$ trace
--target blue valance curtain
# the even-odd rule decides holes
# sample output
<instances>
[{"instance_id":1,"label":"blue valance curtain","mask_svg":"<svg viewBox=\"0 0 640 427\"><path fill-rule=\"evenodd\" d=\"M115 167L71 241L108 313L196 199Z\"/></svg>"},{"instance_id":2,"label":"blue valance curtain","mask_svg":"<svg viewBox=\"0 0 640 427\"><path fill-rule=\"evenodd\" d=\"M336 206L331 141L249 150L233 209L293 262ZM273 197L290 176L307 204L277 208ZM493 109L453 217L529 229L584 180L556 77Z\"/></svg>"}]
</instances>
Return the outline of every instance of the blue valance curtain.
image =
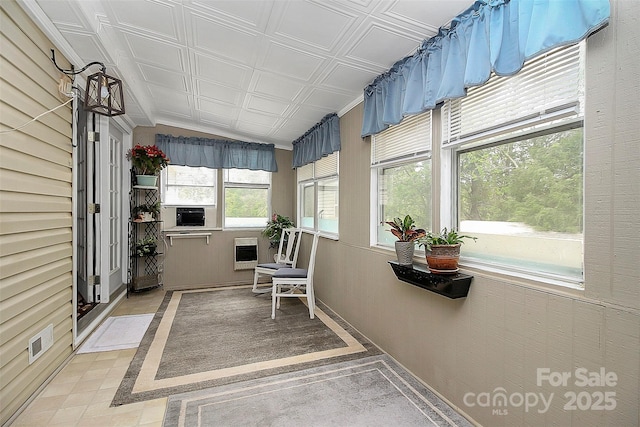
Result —
<instances>
[{"instance_id":1,"label":"blue valance curtain","mask_svg":"<svg viewBox=\"0 0 640 427\"><path fill-rule=\"evenodd\" d=\"M364 91L364 112L362 136L372 135L400 122L404 116L419 113L433 108L441 101L465 96L467 87L481 85L488 80L492 71L499 75L513 75L519 71L526 60L557 47L578 42L608 23L610 12L609 0L479 0L453 20L449 28L441 28L436 36L423 41L416 53L399 61L387 72L377 77Z\"/></svg>"},{"instance_id":2,"label":"blue valance curtain","mask_svg":"<svg viewBox=\"0 0 640 427\"><path fill-rule=\"evenodd\" d=\"M337 114L333 113L326 116L318 123L310 129L302 136L293 142L293 167L296 168L315 161L336 151L339 151L341 147L340 134L339 118Z\"/></svg>"},{"instance_id":3,"label":"blue valance curtain","mask_svg":"<svg viewBox=\"0 0 640 427\"><path fill-rule=\"evenodd\" d=\"M265 144L192 137L187 137L156 134L156 145L169 157L171 164L196 167L201 166L218 169L242 169L261 170L273 172L277 172L277 166L275 156L275 146L271 144Z\"/></svg>"}]
</instances>

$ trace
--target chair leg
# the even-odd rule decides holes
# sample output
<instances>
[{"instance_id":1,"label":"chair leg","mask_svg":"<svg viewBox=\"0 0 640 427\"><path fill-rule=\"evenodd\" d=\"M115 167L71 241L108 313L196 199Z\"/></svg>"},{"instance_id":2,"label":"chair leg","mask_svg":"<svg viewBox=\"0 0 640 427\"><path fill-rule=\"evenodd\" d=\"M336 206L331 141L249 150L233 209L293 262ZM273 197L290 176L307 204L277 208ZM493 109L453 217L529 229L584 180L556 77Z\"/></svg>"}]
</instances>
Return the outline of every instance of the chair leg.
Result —
<instances>
[{"instance_id":1,"label":"chair leg","mask_svg":"<svg viewBox=\"0 0 640 427\"><path fill-rule=\"evenodd\" d=\"M256 293L257 289L257 285L259 277L259 274L257 270L254 273L254 280L253 285L252 292Z\"/></svg>"},{"instance_id":2,"label":"chair leg","mask_svg":"<svg viewBox=\"0 0 640 427\"><path fill-rule=\"evenodd\" d=\"M272 284L272 316L271 314L272 319L275 319L276 315L276 298L277 300L276 294L277 290L277 286L276 284Z\"/></svg>"},{"instance_id":3,"label":"chair leg","mask_svg":"<svg viewBox=\"0 0 640 427\"><path fill-rule=\"evenodd\" d=\"M281 301L281 297L282 296L278 295L276 297L276 309L280 310ZM276 293L278 294L282 293L282 287L281 285L277 285L276 288Z\"/></svg>"},{"instance_id":4,"label":"chair leg","mask_svg":"<svg viewBox=\"0 0 640 427\"><path fill-rule=\"evenodd\" d=\"M313 284L307 284L305 292L307 296L307 301L311 320L312 319L314 319L315 303L315 297L313 288Z\"/></svg>"},{"instance_id":5,"label":"chair leg","mask_svg":"<svg viewBox=\"0 0 640 427\"><path fill-rule=\"evenodd\" d=\"M285 289L291 288L291 291L287 290L287 294L297 289L303 293L296 293L291 296L296 296L307 299L307 303L309 311L310 319L315 319L315 295L312 283L305 285L285 285ZM281 284L272 283L272 319L275 319L276 315L276 310L280 309L280 305L281 299L280 295L283 291Z\"/></svg>"}]
</instances>

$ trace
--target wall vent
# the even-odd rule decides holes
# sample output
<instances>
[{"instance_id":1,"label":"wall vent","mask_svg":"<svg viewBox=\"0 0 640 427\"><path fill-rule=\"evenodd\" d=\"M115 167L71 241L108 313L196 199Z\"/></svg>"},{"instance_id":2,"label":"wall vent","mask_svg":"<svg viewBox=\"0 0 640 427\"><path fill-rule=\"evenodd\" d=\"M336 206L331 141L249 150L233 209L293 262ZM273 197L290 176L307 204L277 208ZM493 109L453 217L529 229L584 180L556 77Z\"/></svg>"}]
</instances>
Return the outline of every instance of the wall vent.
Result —
<instances>
[{"instance_id":1,"label":"wall vent","mask_svg":"<svg viewBox=\"0 0 640 427\"><path fill-rule=\"evenodd\" d=\"M39 357L53 345L53 324L51 324L37 334L29 340L29 344L28 348L29 352L29 365L36 361Z\"/></svg>"},{"instance_id":2,"label":"wall vent","mask_svg":"<svg viewBox=\"0 0 640 427\"><path fill-rule=\"evenodd\" d=\"M234 270L241 270L254 269L258 263L258 245L257 238L234 238Z\"/></svg>"}]
</instances>

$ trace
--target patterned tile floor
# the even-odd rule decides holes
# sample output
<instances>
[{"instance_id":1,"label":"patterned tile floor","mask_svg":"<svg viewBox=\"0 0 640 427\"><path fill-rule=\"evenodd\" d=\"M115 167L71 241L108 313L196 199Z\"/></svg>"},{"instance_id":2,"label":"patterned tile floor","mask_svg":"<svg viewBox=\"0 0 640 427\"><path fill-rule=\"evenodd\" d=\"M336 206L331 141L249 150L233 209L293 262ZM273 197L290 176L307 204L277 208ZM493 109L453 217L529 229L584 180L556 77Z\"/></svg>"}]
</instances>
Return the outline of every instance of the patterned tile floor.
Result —
<instances>
[{"instance_id":1,"label":"patterned tile floor","mask_svg":"<svg viewBox=\"0 0 640 427\"><path fill-rule=\"evenodd\" d=\"M109 406L120 383L137 349L124 350L74 355L71 360L53 379L19 416L11 426L16 427L72 427L76 426L105 427L130 427L139 426L158 427L162 425L167 402L167 398L163 398L116 407ZM109 315L114 316L151 313L155 313L163 299L165 292L160 289L129 296Z\"/></svg>"}]
</instances>

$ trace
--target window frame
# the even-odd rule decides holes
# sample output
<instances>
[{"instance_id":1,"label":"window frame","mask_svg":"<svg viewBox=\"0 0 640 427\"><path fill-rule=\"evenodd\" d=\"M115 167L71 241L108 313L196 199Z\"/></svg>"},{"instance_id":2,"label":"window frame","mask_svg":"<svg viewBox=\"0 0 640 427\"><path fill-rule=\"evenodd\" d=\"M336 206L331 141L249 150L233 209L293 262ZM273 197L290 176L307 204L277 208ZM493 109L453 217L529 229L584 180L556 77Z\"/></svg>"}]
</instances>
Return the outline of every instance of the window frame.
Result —
<instances>
[{"instance_id":1,"label":"window frame","mask_svg":"<svg viewBox=\"0 0 640 427\"><path fill-rule=\"evenodd\" d=\"M429 162L431 170L431 182L433 182L433 157L431 152L420 155L414 156L408 158L381 163L371 167L371 209L370 246L388 250L395 250L393 245L383 243L378 234L380 224L384 221L383 214L383 209L380 203L380 174L382 170L412 165L422 162ZM432 200L432 211L429 216L431 217L431 222L433 222L433 218L435 206L433 206L433 184L431 188ZM416 247L416 253L420 254L425 251ZM419 228L423 228L426 224L415 224Z\"/></svg>"},{"instance_id":2,"label":"window frame","mask_svg":"<svg viewBox=\"0 0 640 427\"><path fill-rule=\"evenodd\" d=\"M340 189L339 170L339 151L330 154L336 156L335 165L335 173L332 173L316 177L316 163L322 161L322 159L296 169L297 205L297 223L299 228L319 233L320 236L335 240L339 240L340 209L339 196ZM336 180L338 185L338 209L337 211L338 231L335 233L326 230L320 229L319 206L318 202L319 196L318 184L330 180ZM304 213L304 188L313 188L313 227L303 226L302 219L305 218ZM311 176L300 180L299 175L302 168L311 166Z\"/></svg>"},{"instance_id":3,"label":"window frame","mask_svg":"<svg viewBox=\"0 0 640 427\"><path fill-rule=\"evenodd\" d=\"M426 161L430 163L432 185L435 172L433 154L434 131L435 125L433 112L430 110L407 118L397 125L391 126L386 130L371 137L370 188L370 246L385 250L394 251L394 246L382 243L378 234L380 224L384 221L382 214L382 206L380 202L380 172L384 169L388 169L415 164ZM394 153L387 158L382 158L375 153L377 149L376 140L383 132L397 132L405 145L404 149L398 155ZM416 126L417 121L425 120L421 125L426 127L427 132L424 136L419 133L413 136L418 139L415 143L407 144L406 131L402 126ZM432 210L429 214L431 223L433 224L436 206L434 202L435 191L433 184L431 188ZM416 247L416 254L423 254L424 250ZM421 228L426 224L416 224ZM425 115L422 119L420 115Z\"/></svg>"},{"instance_id":4,"label":"window frame","mask_svg":"<svg viewBox=\"0 0 640 427\"><path fill-rule=\"evenodd\" d=\"M508 143L578 128L583 128L582 151L583 155L582 206L583 223L582 238L582 277L560 275L547 271L536 270L511 264L487 261L465 256L463 247L460 260L465 266L493 273L503 274L537 282L579 290L584 290L584 221L585 215L584 188L585 154L584 117L584 86L580 87L584 82L584 42L582 42L578 56L579 66L582 72L578 90L578 99L573 105L567 104L555 111L540 113L537 119L525 118L505 122L500 126L494 126L485 131L479 132L462 141L446 141L445 128L448 124L443 110L440 115L440 121L442 138L439 150L440 197L439 201L440 227L458 228L460 224L459 211L459 191L458 187L459 175L458 165L462 154ZM446 101L442 109L447 108L448 103L457 101ZM564 49L572 49L571 45Z\"/></svg>"},{"instance_id":5,"label":"window frame","mask_svg":"<svg viewBox=\"0 0 640 427\"><path fill-rule=\"evenodd\" d=\"M253 226L255 227L245 225L237 227L227 225L226 206L226 190L230 188L267 190L267 214L265 218L268 221L270 217L270 213L272 210L272 183L273 177L271 172L263 171L269 174L269 184L261 183L248 183L228 181L229 169L222 169L222 176L221 199L222 207L222 229L229 229L238 230L247 229L251 230L262 229L267 225Z\"/></svg>"}]
</instances>

